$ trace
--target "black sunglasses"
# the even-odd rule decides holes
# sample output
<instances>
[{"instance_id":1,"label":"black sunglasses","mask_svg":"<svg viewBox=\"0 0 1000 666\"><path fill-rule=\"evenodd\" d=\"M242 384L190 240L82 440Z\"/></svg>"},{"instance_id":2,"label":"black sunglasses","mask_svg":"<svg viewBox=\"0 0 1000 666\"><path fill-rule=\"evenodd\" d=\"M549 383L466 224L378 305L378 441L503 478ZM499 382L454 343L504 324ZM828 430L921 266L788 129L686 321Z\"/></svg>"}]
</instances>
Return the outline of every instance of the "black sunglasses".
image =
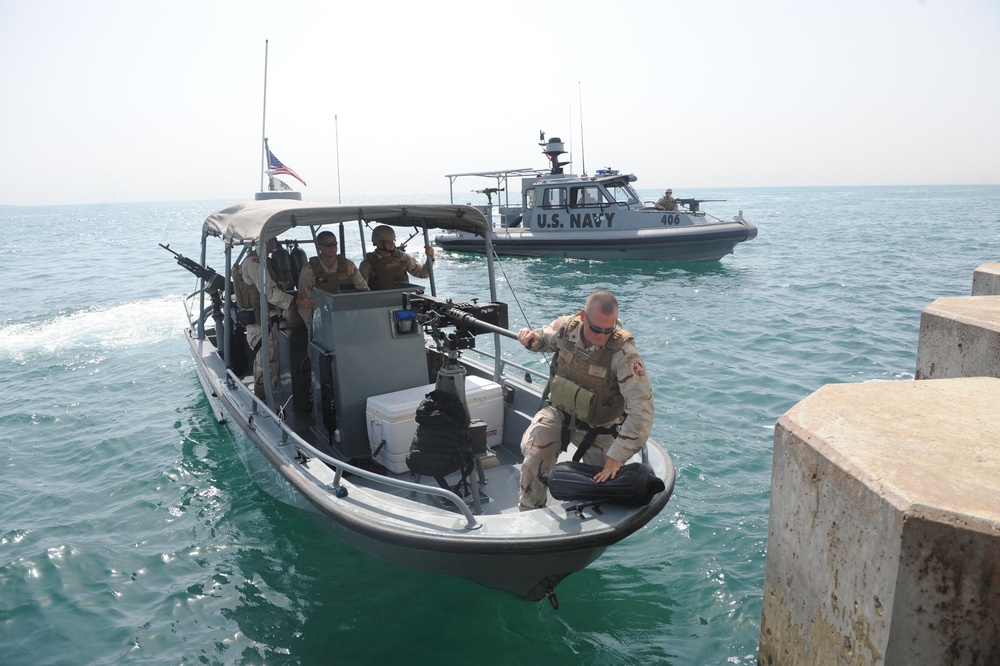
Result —
<instances>
[{"instance_id":1,"label":"black sunglasses","mask_svg":"<svg viewBox=\"0 0 1000 666\"><path fill-rule=\"evenodd\" d=\"M617 329L617 324L610 328L605 329L597 327L590 323L589 319L588 317L587 324L589 329L594 333L600 335L610 335L614 333ZM586 316L586 313L583 314Z\"/></svg>"},{"instance_id":2,"label":"black sunglasses","mask_svg":"<svg viewBox=\"0 0 1000 666\"><path fill-rule=\"evenodd\" d=\"M336 242L326 242L324 243L317 243L318 245L326 247L337 247L338 243Z\"/></svg>"}]
</instances>

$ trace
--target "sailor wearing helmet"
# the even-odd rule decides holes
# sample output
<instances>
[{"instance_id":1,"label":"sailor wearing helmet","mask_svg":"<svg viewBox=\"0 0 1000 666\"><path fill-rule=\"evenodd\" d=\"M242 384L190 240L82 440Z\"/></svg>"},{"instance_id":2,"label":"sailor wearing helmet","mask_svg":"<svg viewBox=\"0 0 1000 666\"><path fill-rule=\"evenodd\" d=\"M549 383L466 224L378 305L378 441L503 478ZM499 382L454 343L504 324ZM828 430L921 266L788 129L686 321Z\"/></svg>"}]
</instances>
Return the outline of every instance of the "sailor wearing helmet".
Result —
<instances>
[{"instance_id":1,"label":"sailor wearing helmet","mask_svg":"<svg viewBox=\"0 0 1000 666\"><path fill-rule=\"evenodd\" d=\"M407 273L415 277L426 278L430 275L430 264L434 258L434 247L426 246L425 250L428 260L423 264L418 263L415 258L395 247L395 233L391 226L379 225L372 231L372 242L375 247L374 251L366 254L359 267L360 274L367 282L371 291L392 289L397 282L407 282Z\"/></svg>"},{"instance_id":2,"label":"sailor wearing helmet","mask_svg":"<svg viewBox=\"0 0 1000 666\"><path fill-rule=\"evenodd\" d=\"M676 211L678 210L676 202L672 195L672 189L669 188L665 190L664 195L659 198L654 207L659 210L670 211Z\"/></svg>"}]
</instances>

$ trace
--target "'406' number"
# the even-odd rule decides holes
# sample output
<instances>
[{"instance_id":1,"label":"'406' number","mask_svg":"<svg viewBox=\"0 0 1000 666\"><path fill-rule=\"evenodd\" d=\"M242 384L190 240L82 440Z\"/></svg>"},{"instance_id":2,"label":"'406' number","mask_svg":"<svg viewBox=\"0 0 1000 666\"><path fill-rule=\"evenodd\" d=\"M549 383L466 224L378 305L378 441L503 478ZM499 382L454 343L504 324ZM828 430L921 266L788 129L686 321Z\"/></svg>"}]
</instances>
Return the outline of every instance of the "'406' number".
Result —
<instances>
[{"instance_id":1,"label":"'406' number","mask_svg":"<svg viewBox=\"0 0 1000 666\"><path fill-rule=\"evenodd\" d=\"M681 221L680 215L663 215L661 219L661 224L666 226L667 225L679 225Z\"/></svg>"}]
</instances>

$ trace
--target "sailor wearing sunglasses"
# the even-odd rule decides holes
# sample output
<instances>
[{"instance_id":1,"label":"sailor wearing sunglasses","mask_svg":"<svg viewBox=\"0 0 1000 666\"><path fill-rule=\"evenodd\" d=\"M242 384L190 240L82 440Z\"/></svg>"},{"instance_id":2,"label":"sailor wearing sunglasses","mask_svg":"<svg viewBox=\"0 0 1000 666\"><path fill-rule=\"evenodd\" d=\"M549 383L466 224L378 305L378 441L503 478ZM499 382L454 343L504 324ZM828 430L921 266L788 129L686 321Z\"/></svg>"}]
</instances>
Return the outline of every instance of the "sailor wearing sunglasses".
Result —
<instances>
[{"instance_id":1,"label":"sailor wearing sunglasses","mask_svg":"<svg viewBox=\"0 0 1000 666\"><path fill-rule=\"evenodd\" d=\"M603 468L593 479L599 483L615 478L623 463L643 448L650 433L654 414L652 391L645 367L630 333L619 326L617 298L609 291L601 290L591 294L578 314L559 318L538 330L520 329L517 339L531 351L554 352L549 381L543 394L543 404L522 437L521 450L525 457L521 470L519 509L526 510L545 507L548 488L538 479L554 466L560 453L572 442L578 447L574 459Z\"/></svg>"},{"instance_id":2,"label":"sailor wearing sunglasses","mask_svg":"<svg viewBox=\"0 0 1000 666\"><path fill-rule=\"evenodd\" d=\"M298 296L310 299L315 288L332 293L339 293L343 285L352 285L355 291L369 291L368 285L353 262L345 257L338 254L338 243L336 235L329 231L321 231L316 237L317 256L310 259L301 272L298 284ZM311 320L314 308L300 305L299 312L311 334Z\"/></svg>"}]
</instances>

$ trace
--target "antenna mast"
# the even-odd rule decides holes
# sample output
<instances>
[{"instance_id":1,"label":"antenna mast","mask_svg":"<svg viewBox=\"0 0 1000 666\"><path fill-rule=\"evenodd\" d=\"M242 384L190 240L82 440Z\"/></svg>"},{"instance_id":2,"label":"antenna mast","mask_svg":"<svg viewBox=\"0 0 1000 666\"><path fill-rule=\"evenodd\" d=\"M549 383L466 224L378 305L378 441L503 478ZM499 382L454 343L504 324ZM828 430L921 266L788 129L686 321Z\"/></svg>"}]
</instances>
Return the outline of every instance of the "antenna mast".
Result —
<instances>
[{"instance_id":1,"label":"antenna mast","mask_svg":"<svg viewBox=\"0 0 1000 666\"><path fill-rule=\"evenodd\" d=\"M587 175L585 163L585 147L583 129L582 95L582 89L581 84L578 80L578 88L580 112L580 122L581 130L580 128L581 140L581 159L583 175Z\"/></svg>"}]
</instances>

